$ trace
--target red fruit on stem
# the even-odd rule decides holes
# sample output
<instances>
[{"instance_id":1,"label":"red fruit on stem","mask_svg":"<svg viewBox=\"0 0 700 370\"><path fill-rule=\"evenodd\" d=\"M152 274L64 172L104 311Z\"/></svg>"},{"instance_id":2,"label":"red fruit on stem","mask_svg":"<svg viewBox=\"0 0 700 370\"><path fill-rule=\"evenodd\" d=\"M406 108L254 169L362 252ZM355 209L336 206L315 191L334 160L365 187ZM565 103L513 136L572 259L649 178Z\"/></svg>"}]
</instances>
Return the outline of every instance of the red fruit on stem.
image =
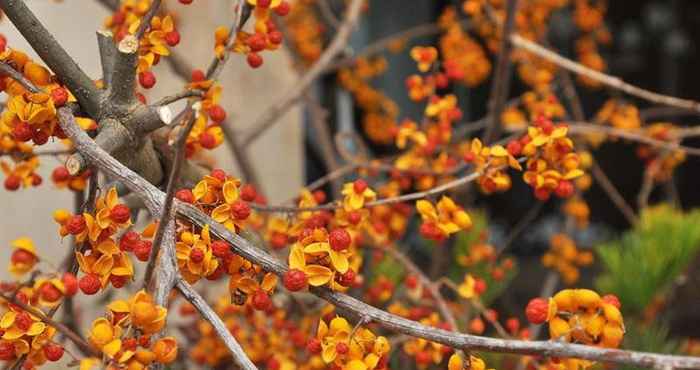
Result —
<instances>
[{"instance_id":1,"label":"red fruit on stem","mask_svg":"<svg viewBox=\"0 0 700 370\"><path fill-rule=\"evenodd\" d=\"M146 262L149 260L152 247L152 243L153 242L149 241L142 240L136 244L133 251L135 255L139 261Z\"/></svg>"},{"instance_id":2,"label":"red fruit on stem","mask_svg":"<svg viewBox=\"0 0 700 370\"><path fill-rule=\"evenodd\" d=\"M188 189L182 189L178 191L177 191L175 195L176 198L181 201L189 204L193 204L195 200L192 191Z\"/></svg>"},{"instance_id":3,"label":"red fruit on stem","mask_svg":"<svg viewBox=\"0 0 700 370\"><path fill-rule=\"evenodd\" d=\"M62 277L62 281L64 285L65 292L63 293L67 296L72 296L76 294L78 290L79 286L77 277L71 272L65 272Z\"/></svg>"},{"instance_id":4,"label":"red fruit on stem","mask_svg":"<svg viewBox=\"0 0 700 370\"><path fill-rule=\"evenodd\" d=\"M83 232L87 226L85 219L82 215L72 215L68 220L66 224L66 229L69 233L73 235L77 235Z\"/></svg>"},{"instance_id":5,"label":"red fruit on stem","mask_svg":"<svg viewBox=\"0 0 700 370\"><path fill-rule=\"evenodd\" d=\"M150 71L147 71L139 73L138 77L139 79L139 83L143 88L148 89L152 88L155 85L156 81L155 75Z\"/></svg>"},{"instance_id":6,"label":"red fruit on stem","mask_svg":"<svg viewBox=\"0 0 700 370\"><path fill-rule=\"evenodd\" d=\"M248 218L251 212L251 209L248 203L244 201L238 200L231 205L231 212L237 220L244 220Z\"/></svg>"},{"instance_id":7,"label":"red fruit on stem","mask_svg":"<svg viewBox=\"0 0 700 370\"><path fill-rule=\"evenodd\" d=\"M252 304L255 309L261 311L265 311L269 310L272 306L272 302L267 292L259 288L252 296Z\"/></svg>"},{"instance_id":8,"label":"red fruit on stem","mask_svg":"<svg viewBox=\"0 0 700 370\"><path fill-rule=\"evenodd\" d=\"M343 228L338 228L331 231L329 235L329 243L332 249L336 251L340 251L344 250L348 248L352 242L352 238L348 231Z\"/></svg>"},{"instance_id":9,"label":"red fruit on stem","mask_svg":"<svg viewBox=\"0 0 700 370\"><path fill-rule=\"evenodd\" d=\"M99 276L95 274L87 274L80 279L79 283L79 287L82 292L87 295L93 295L97 293L101 288L101 282Z\"/></svg>"},{"instance_id":10,"label":"red fruit on stem","mask_svg":"<svg viewBox=\"0 0 700 370\"><path fill-rule=\"evenodd\" d=\"M250 67L255 68L259 68L263 63L263 59L259 54L252 52L250 53L249 53L247 57L247 61Z\"/></svg>"},{"instance_id":11,"label":"red fruit on stem","mask_svg":"<svg viewBox=\"0 0 700 370\"><path fill-rule=\"evenodd\" d=\"M225 110L219 105L217 104L210 107L208 112L210 117L214 122L219 123L220 123L225 120L227 115Z\"/></svg>"},{"instance_id":12,"label":"red fruit on stem","mask_svg":"<svg viewBox=\"0 0 700 370\"><path fill-rule=\"evenodd\" d=\"M284 274L283 279L283 283L286 289L293 291L298 291L305 288L307 284L307 278L306 274L302 271L297 269L291 269Z\"/></svg>"},{"instance_id":13,"label":"red fruit on stem","mask_svg":"<svg viewBox=\"0 0 700 370\"><path fill-rule=\"evenodd\" d=\"M123 204L119 204L114 206L110 212L110 219L118 223L125 223L129 221L131 216L129 207Z\"/></svg>"},{"instance_id":14,"label":"red fruit on stem","mask_svg":"<svg viewBox=\"0 0 700 370\"><path fill-rule=\"evenodd\" d=\"M179 44L180 40L180 35L178 31L174 30L167 33L166 32L165 39L166 43L170 46L173 47Z\"/></svg>"},{"instance_id":15,"label":"red fruit on stem","mask_svg":"<svg viewBox=\"0 0 700 370\"><path fill-rule=\"evenodd\" d=\"M549 303L546 299L537 297L539 298L533 298L528 304L525 311L527 320L531 323L536 324L542 324L548 320Z\"/></svg>"}]
</instances>

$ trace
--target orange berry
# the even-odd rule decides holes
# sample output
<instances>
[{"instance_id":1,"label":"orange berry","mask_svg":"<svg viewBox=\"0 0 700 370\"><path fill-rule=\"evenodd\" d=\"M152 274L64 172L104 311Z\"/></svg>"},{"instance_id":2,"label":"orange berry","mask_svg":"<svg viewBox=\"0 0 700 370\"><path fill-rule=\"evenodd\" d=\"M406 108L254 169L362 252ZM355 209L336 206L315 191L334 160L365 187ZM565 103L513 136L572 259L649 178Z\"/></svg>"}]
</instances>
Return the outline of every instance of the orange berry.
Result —
<instances>
[{"instance_id":1,"label":"orange berry","mask_svg":"<svg viewBox=\"0 0 700 370\"><path fill-rule=\"evenodd\" d=\"M241 198L245 201L250 202L254 201L257 196L257 193L254 186L251 184L247 184L242 187L241 188Z\"/></svg>"},{"instance_id":2,"label":"orange berry","mask_svg":"<svg viewBox=\"0 0 700 370\"><path fill-rule=\"evenodd\" d=\"M9 175L5 180L4 185L6 189L6 190L13 191L18 190L21 184L21 179L19 176L13 175Z\"/></svg>"},{"instance_id":3,"label":"orange berry","mask_svg":"<svg viewBox=\"0 0 700 370\"><path fill-rule=\"evenodd\" d=\"M283 17L289 14L291 7L288 1L282 1L274 10L277 15Z\"/></svg>"},{"instance_id":4,"label":"orange berry","mask_svg":"<svg viewBox=\"0 0 700 370\"><path fill-rule=\"evenodd\" d=\"M367 189L368 185L366 181L362 179L357 179L353 184L353 188L356 194L361 194Z\"/></svg>"},{"instance_id":5,"label":"orange berry","mask_svg":"<svg viewBox=\"0 0 700 370\"><path fill-rule=\"evenodd\" d=\"M134 254L139 261L146 262L150 259L150 255L152 247L152 242L143 240L135 245L134 250Z\"/></svg>"},{"instance_id":6,"label":"orange berry","mask_svg":"<svg viewBox=\"0 0 700 370\"><path fill-rule=\"evenodd\" d=\"M200 248L195 248L190 251L189 258L192 262L197 263L201 263L204 259L205 255L204 251Z\"/></svg>"},{"instance_id":7,"label":"orange berry","mask_svg":"<svg viewBox=\"0 0 700 370\"><path fill-rule=\"evenodd\" d=\"M165 34L165 40L168 45L172 47L173 47L179 44L180 40L180 35L178 31L176 29Z\"/></svg>"},{"instance_id":8,"label":"orange berry","mask_svg":"<svg viewBox=\"0 0 700 370\"><path fill-rule=\"evenodd\" d=\"M210 117L214 122L219 123L220 123L226 119L226 111L219 105L217 104L210 107L208 112Z\"/></svg>"},{"instance_id":9,"label":"orange berry","mask_svg":"<svg viewBox=\"0 0 700 370\"><path fill-rule=\"evenodd\" d=\"M0 340L0 360L5 361L9 361L14 359L16 355L15 354L15 346L13 342L8 341L4 340Z\"/></svg>"},{"instance_id":10,"label":"orange berry","mask_svg":"<svg viewBox=\"0 0 700 370\"><path fill-rule=\"evenodd\" d=\"M63 295L59 289L52 284L47 282L43 284L40 288L40 292L42 299L48 302L55 302L59 300Z\"/></svg>"},{"instance_id":11,"label":"orange berry","mask_svg":"<svg viewBox=\"0 0 700 370\"><path fill-rule=\"evenodd\" d=\"M311 354L320 354L322 350L321 342L318 338L313 338L308 342L306 347L307 351Z\"/></svg>"},{"instance_id":12,"label":"orange berry","mask_svg":"<svg viewBox=\"0 0 700 370\"><path fill-rule=\"evenodd\" d=\"M206 77L204 73L201 69L196 69L191 72L191 81L194 82L199 82L204 81Z\"/></svg>"},{"instance_id":13,"label":"orange berry","mask_svg":"<svg viewBox=\"0 0 700 370\"><path fill-rule=\"evenodd\" d=\"M207 132L203 132L200 136L199 139L200 145L206 149L214 149L217 145L216 139L215 136Z\"/></svg>"},{"instance_id":14,"label":"orange berry","mask_svg":"<svg viewBox=\"0 0 700 370\"><path fill-rule=\"evenodd\" d=\"M31 264L36 260L36 256L29 252L25 250L21 249L17 249L12 253L11 258L12 265L13 264Z\"/></svg>"},{"instance_id":15,"label":"orange berry","mask_svg":"<svg viewBox=\"0 0 700 370\"><path fill-rule=\"evenodd\" d=\"M128 231L120 238L119 242L119 246L120 250L128 252L133 251L138 242L141 240L139 234L133 231Z\"/></svg>"}]
</instances>

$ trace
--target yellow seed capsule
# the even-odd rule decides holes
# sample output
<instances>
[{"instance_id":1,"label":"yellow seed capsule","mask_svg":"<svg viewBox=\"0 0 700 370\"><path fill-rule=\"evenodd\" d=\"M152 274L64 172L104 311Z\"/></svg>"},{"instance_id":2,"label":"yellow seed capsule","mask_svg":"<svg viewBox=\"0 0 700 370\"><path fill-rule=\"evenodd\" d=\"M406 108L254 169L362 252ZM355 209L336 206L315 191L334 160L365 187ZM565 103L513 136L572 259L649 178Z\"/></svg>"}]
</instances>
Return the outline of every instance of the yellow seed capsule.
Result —
<instances>
[{"instance_id":1,"label":"yellow seed capsule","mask_svg":"<svg viewBox=\"0 0 700 370\"><path fill-rule=\"evenodd\" d=\"M614 324L609 324L604 326L601 340L601 344L605 347L614 348L618 347L622 340L624 333L624 331L621 326Z\"/></svg>"},{"instance_id":2,"label":"yellow seed capsule","mask_svg":"<svg viewBox=\"0 0 700 370\"><path fill-rule=\"evenodd\" d=\"M452 354L449 359L448 366L448 370L463 370L463 363L462 359L459 355L455 354Z\"/></svg>"},{"instance_id":3,"label":"yellow seed capsule","mask_svg":"<svg viewBox=\"0 0 700 370\"><path fill-rule=\"evenodd\" d=\"M622 324L623 320L622 316L618 308L611 304L607 303L603 303L602 306L605 319L609 322L614 323L619 325Z\"/></svg>"},{"instance_id":4,"label":"yellow seed capsule","mask_svg":"<svg viewBox=\"0 0 700 370\"><path fill-rule=\"evenodd\" d=\"M553 317L549 322L549 328L550 338L557 340L562 339L569 341L571 337L571 328L569 324L564 320L558 317Z\"/></svg>"},{"instance_id":5,"label":"yellow seed capsule","mask_svg":"<svg viewBox=\"0 0 700 370\"><path fill-rule=\"evenodd\" d=\"M148 350L138 350L135 355L135 358L141 363L145 365L148 365L152 363L156 358L156 356L152 351Z\"/></svg>"},{"instance_id":6,"label":"yellow seed capsule","mask_svg":"<svg viewBox=\"0 0 700 370\"><path fill-rule=\"evenodd\" d=\"M578 305L580 307L587 310L593 310L598 308L601 303L601 299L597 292L587 289L576 289L575 292L575 301Z\"/></svg>"},{"instance_id":7,"label":"yellow seed capsule","mask_svg":"<svg viewBox=\"0 0 700 370\"><path fill-rule=\"evenodd\" d=\"M166 364L172 363L177 357L178 351L178 347L175 338L171 337L162 338L155 342L152 348L155 358L159 363Z\"/></svg>"},{"instance_id":8,"label":"yellow seed capsule","mask_svg":"<svg viewBox=\"0 0 700 370\"><path fill-rule=\"evenodd\" d=\"M553 298L557 305L558 311L566 311L571 312L576 309L576 303L573 289L566 289L557 293Z\"/></svg>"}]
</instances>

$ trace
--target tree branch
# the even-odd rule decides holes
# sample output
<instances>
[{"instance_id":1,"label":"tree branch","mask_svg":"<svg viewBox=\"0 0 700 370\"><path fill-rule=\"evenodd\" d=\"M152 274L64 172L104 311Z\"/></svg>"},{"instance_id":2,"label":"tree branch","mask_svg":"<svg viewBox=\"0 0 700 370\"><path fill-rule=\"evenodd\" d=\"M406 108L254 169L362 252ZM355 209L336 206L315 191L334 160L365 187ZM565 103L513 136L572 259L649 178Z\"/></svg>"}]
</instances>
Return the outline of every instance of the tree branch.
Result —
<instances>
[{"instance_id":1,"label":"tree branch","mask_svg":"<svg viewBox=\"0 0 700 370\"><path fill-rule=\"evenodd\" d=\"M515 47L525 50L549 61L567 70L599 82L607 86L621 91L644 100L663 105L680 108L696 112L700 112L700 102L678 98L649 91L627 83L619 78L602 73L566 58L560 55L518 35L513 34L509 37Z\"/></svg>"},{"instance_id":2,"label":"tree branch","mask_svg":"<svg viewBox=\"0 0 700 370\"><path fill-rule=\"evenodd\" d=\"M488 144L495 140L498 136L501 128L501 116L507 100L510 88L511 72L511 55L512 45L510 41L510 36L513 32L515 27L515 20L518 2L517 0L507 0L506 5L506 19L502 26L501 42L492 84L491 95L489 102L489 115L491 118L491 122L486 128L483 138L484 143Z\"/></svg>"},{"instance_id":3,"label":"tree branch","mask_svg":"<svg viewBox=\"0 0 700 370\"><path fill-rule=\"evenodd\" d=\"M237 366L237 368L249 370L257 370L257 368L251 361L240 345L230 332L226 325L199 294L186 282L182 279L179 279L176 286L178 290L200 313L203 318L210 323L231 353L233 357L233 361Z\"/></svg>"},{"instance_id":4,"label":"tree branch","mask_svg":"<svg viewBox=\"0 0 700 370\"><path fill-rule=\"evenodd\" d=\"M601 348L576 344L571 344L552 341L529 341L497 339L450 332L421 324L389 313L366 304L342 293L333 292L326 288L311 288L311 292L333 304L338 308L361 317L366 317L385 328L459 349L558 357L572 357L598 361L649 367L670 366L674 368L700 369L700 358ZM119 179L127 187L142 198L146 206L154 212L158 212L164 202L165 194L110 156L96 145L75 123L69 109L61 108L59 112L61 127L82 154L106 174ZM230 243L234 252L265 270L282 276L287 270L287 266L251 244L239 235L233 234L227 229L191 205L175 201L175 209L180 216L200 226L209 225L213 235Z\"/></svg>"},{"instance_id":5,"label":"tree branch","mask_svg":"<svg viewBox=\"0 0 700 370\"><path fill-rule=\"evenodd\" d=\"M41 23L27 6L23 0L0 0L0 7L39 56L75 96L83 109L93 118L100 119L100 98L101 94L94 82L77 64L56 40L53 36Z\"/></svg>"}]
</instances>

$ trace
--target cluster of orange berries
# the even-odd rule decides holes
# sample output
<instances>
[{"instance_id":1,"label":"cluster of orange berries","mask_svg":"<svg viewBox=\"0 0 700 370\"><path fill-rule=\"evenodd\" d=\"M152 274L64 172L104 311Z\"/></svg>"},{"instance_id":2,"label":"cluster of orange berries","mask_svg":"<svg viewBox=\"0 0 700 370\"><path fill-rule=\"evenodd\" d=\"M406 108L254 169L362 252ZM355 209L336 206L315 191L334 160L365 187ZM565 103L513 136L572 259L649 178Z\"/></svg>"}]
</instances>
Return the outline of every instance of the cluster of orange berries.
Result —
<instances>
[{"instance_id":1,"label":"cluster of orange berries","mask_svg":"<svg viewBox=\"0 0 700 370\"><path fill-rule=\"evenodd\" d=\"M566 284L571 285L578 281L579 277L579 267L590 266L593 262L593 254L589 251L582 251L578 250L574 241L565 234L555 234L550 241L550 250L542 256L542 263L545 267L552 268L558 271Z\"/></svg>"},{"instance_id":2,"label":"cluster of orange berries","mask_svg":"<svg viewBox=\"0 0 700 370\"><path fill-rule=\"evenodd\" d=\"M625 331L623 320L620 310L621 305L617 297L613 295L606 295L601 298L596 292L586 289L566 289L559 292L549 299L537 298L531 300L528 304L525 311L528 321L534 324L542 324L548 321L550 338L554 340L560 340L572 343L577 343L607 348L618 348L623 338ZM590 366L591 362L575 359L564 359L570 365ZM570 366L567 368L576 368L576 366Z\"/></svg>"},{"instance_id":3,"label":"cluster of orange berries","mask_svg":"<svg viewBox=\"0 0 700 370\"><path fill-rule=\"evenodd\" d=\"M447 7L439 19L439 25L444 31L439 40L440 51L443 58L443 66L445 70L445 75L451 80L458 81L469 87L476 87L486 80L491 72L492 67L491 62L486 52L479 42L470 36L459 22L457 10L453 7Z\"/></svg>"},{"instance_id":4,"label":"cluster of orange berries","mask_svg":"<svg viewBox=\"0 0 700 370\"><path fill-rule=\"evenodd\" d=\"M562 198L571 197L575 192L575 184L571 181L585 174L581 167L581 158L574 150L572 140L567 137L568 127L563 124L555 125L547 116L539 116L534 125L528 128L528 133L519 139L509 142L508 147L509 152L518 155L522 154L528 158L524 175L524 181L534 189L535 197L543 201L548 200L552 193Z\"/></svg>"},{"instance_id":5,"label":"cluster of orange berries","mask_svg":"<svg viewBox=\"0 0 700 370\"><path fill-rule=\"evenodd\" d=\"M166 323L167 309L154 303L153 298L142 290L135 294L128 300L116 300L107 305L108 312L106 317L99 318L93 321L88 337L88 341L103 354L102 358L89 357L80 361L81 369L91 369L101 365L110 370L142 370L156 364L166 365L176 361L178 352L178 345L175 337L161 337L157 339L151 338L164 328Z\"/></svg>"},{"instance_id":6,"label":"cluster of orange berries","mask_svg":"<svg viewBox=\"0 0 700 370\"><path fill-rule=\"evenodd\" d=\"M69 189L73 191L83 191L87 186L87 182L91 175L91 171L89 169L75 175L71 175L66 167L62 165L58 165L51 173L51 179L57 189Z\"/></svg>"},{"instance_id":7,"label":"cluster of orange berries","mask_svg":"<svg viewBox=\"0 0 700 370\"><path fill-rule=\"evenodd\" d=\"M170 56L170 48L177 46L180 41L180 35L175 26L173 17L170 15L153 17L148 28L139 42L138 50L139 58L137 68L139 84L146 89L152 88L156 82L156 76L150 69L159 63L161 58ZM130 0L121 2L118 10L105 19L104 26L111 31L116 42L122 41L126 36L135 34L141 25L141 21L151 7L153 0Z\"/></svg>"},{"instance_id":8,"label":"cluster of orange berries","mask_svg":"<svg viewBox=\"0 0 700 370\"><path fill-rule=\"evenodd\" d=\"M315 9L315 5L318 0L303 0L296 1L289 14L285 19L285 25L289 32L289 42L301 59L304 66L309 66L315 62L320 56L323 51L325 27L319 19Z\"/></svg>"},{"instance_id":9,"label":"cluster of orange berries","mask_svg":"<svg viewBox=\"0 0 700 370\"><path fill-rule=\"evenodd\" d=\"M385 72L387 67L387 61L381 57L371 59L358 58L351 67L341 69L338 73L338 81L341 87L351 93L356 104L363 113L362 126L364 131L374 143L386 145L393 141L392 131L396 128L399 109L395 101L376 88L371 85L371 80Z\"/></svg>"},{"instance_id":10,"label":"cluster of orange berries","mask_svg":"<svg viewBox=\"0 0 700 370\"><path fill-rule=\"evenodd\" d=\"M59 234L63 237L72 235L80 247L75 256L81 271L85 274L79 280L79 288L84 294L91 295L95 294L110 284L116 288L121 288L131 281L134 274L134 268L129 253L134 253L140 261L146 261L150 258L151 241L141 240L139 235L132 231L125 232L117 241L116 236L119 232L128 228L131 224L131 211L128 206L119 203L116 189L112 188L105 194L96 199L94 211L74 215L65 210L58 210L54 212L54 219L59 225ZM155 227L153 225L144 232L144 236L152 236Z\"/></svg>"},{"instance_id":11,"label":"cluster of orange berries","mask_svg":"<svg viewBox=\"0 0 700 370\"><path fill-rule=\"evenodd\" d=\"M637 156L644 161L646 167L656 182L668 182L672 177L675 169L686 160L686 153L681 150L677 150L665 151L660 148L647 145L640 145L637 151ZM646 126L644 130L645 135L654 139L662 141L673 141L677 136L678 128L671 123L661 122L657 122Z\"/></svg>"}]
</instances>

